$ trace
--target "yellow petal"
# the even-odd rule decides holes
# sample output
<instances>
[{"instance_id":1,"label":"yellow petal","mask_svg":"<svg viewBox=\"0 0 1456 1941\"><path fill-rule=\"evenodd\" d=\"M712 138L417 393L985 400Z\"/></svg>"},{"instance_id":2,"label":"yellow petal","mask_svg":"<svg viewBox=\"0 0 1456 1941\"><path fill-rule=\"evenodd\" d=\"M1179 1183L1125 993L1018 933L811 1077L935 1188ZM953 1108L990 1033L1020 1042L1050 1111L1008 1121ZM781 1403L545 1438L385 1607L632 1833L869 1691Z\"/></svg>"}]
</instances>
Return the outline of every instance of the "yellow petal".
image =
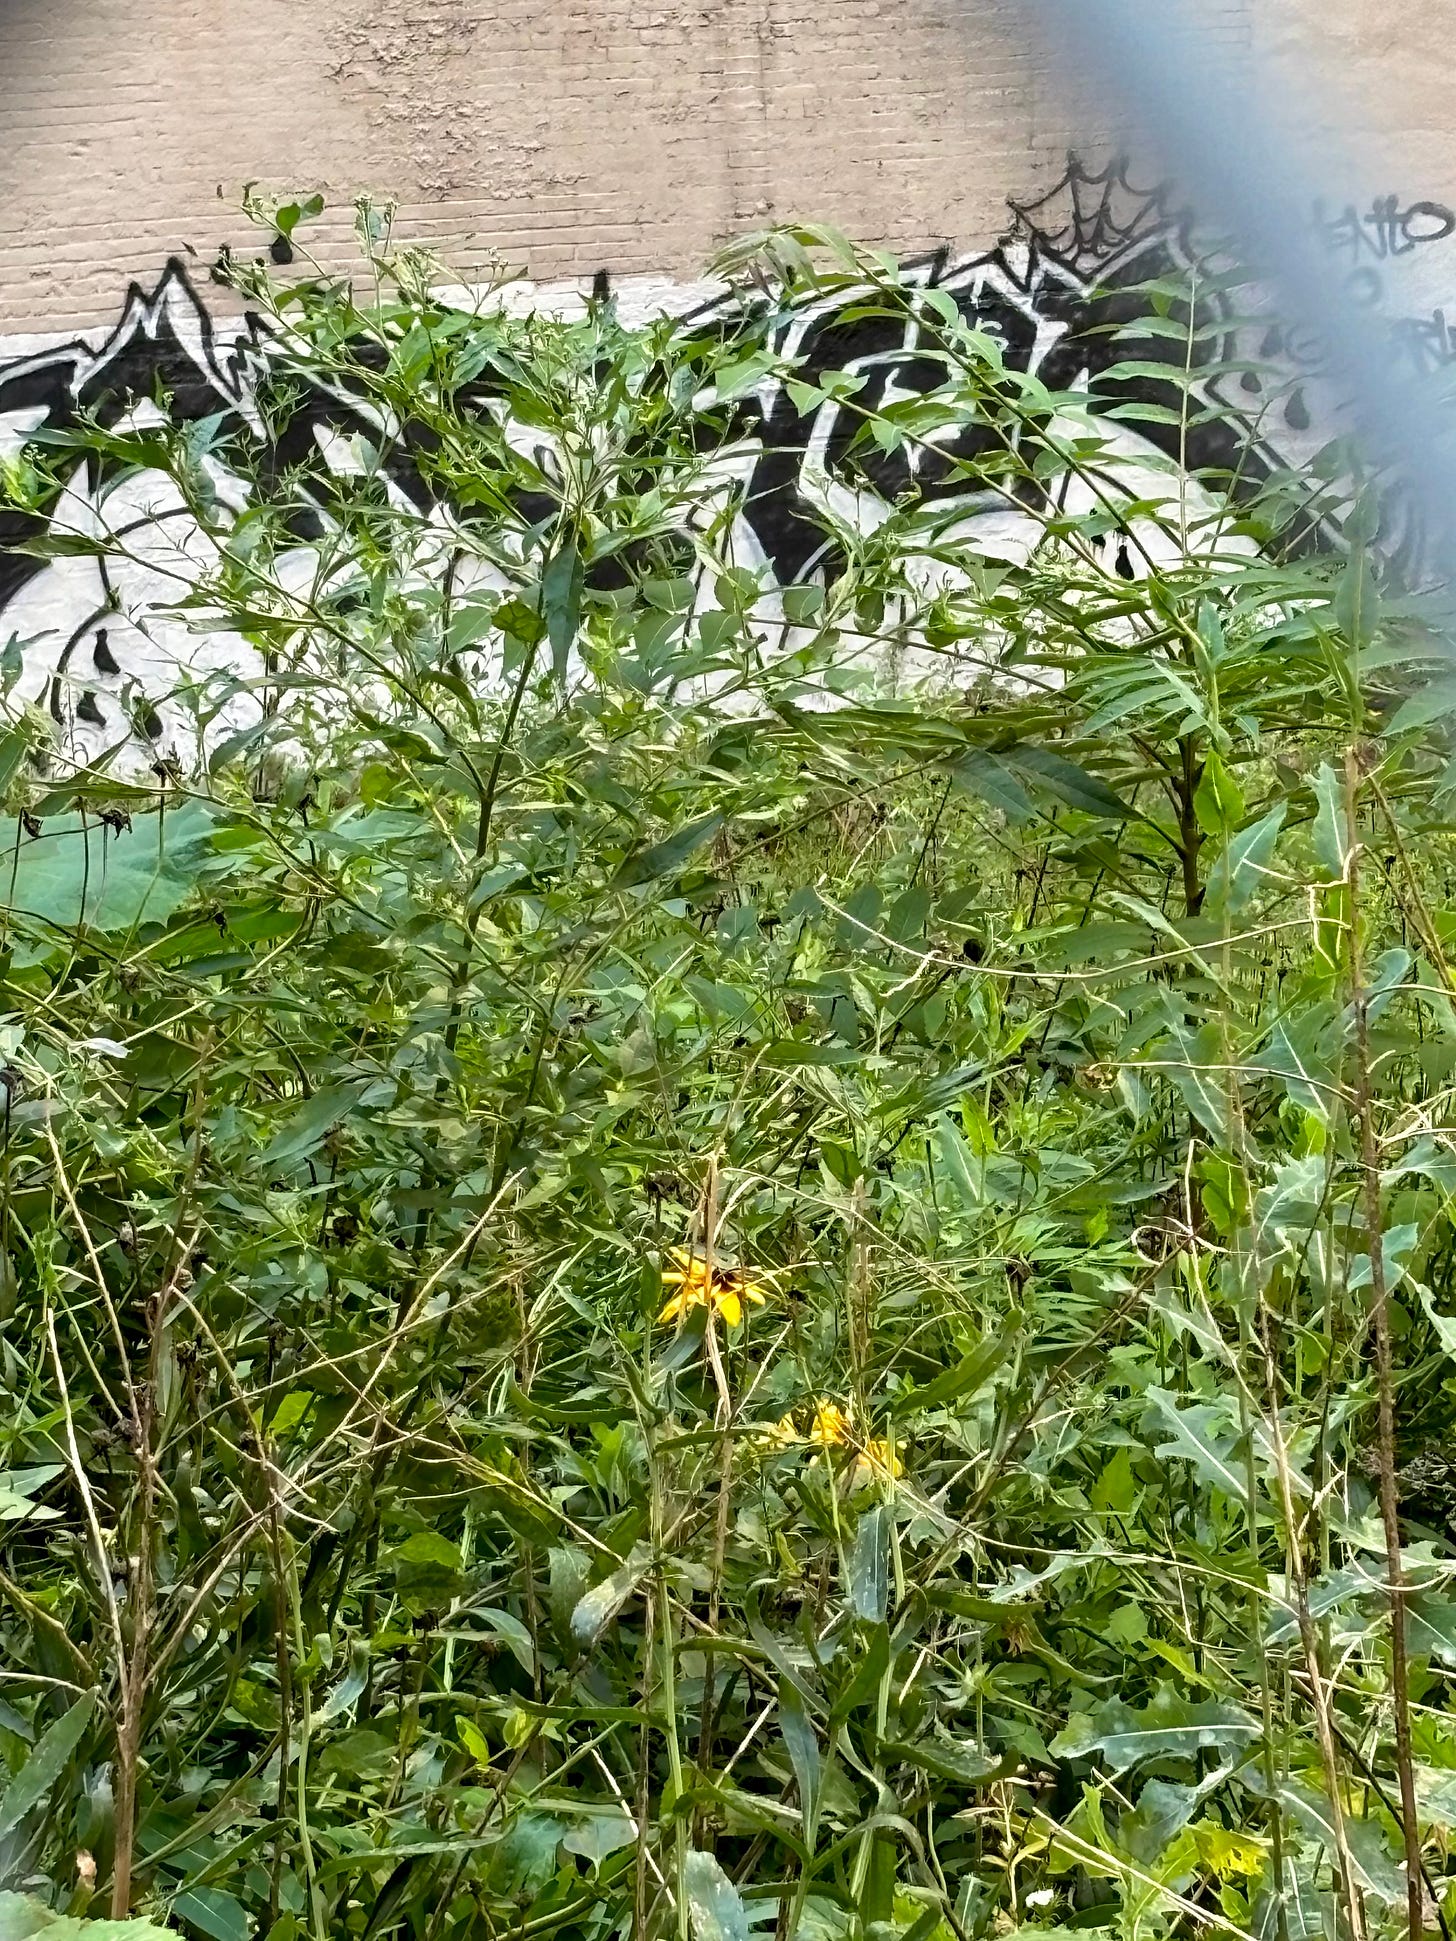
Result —
<instances>
[{"instance_id":1,"label":"yellow petal","mask_svg":"<svg viewBox=\"0 0 1456 1941\"><path fill-rule=\"evenodd\" d=\"M721 1289L715 1296L715 1304L729 1326L736 1327L741 1323L743 1312L742 1305L736 1293L730 1289Z\"/></svg>"},{"instance_id":2,"label":"yellow petal","mask_svg":"<svg viewBox=\"0 0 1456 1941\"><path fill-rule=\"evenodd\" d=\"M683 1297L680 1293L667 1300L658 1317L659 1325L679 1317L684 1311L686 1304Z\"/></svg>"},{"instance_id":3,"label":"yellow petal","mask_svg":"<svg viewBox=\"0 0 1456 1941\"><path fill-rule=\"evenodd\" d=\"M850 1425L848 1415L832 1402L821 1401L817 1407L810 1433L810 1440L821 1446L842 1443L845 1439Z\"/></svg>"}]
</instances>

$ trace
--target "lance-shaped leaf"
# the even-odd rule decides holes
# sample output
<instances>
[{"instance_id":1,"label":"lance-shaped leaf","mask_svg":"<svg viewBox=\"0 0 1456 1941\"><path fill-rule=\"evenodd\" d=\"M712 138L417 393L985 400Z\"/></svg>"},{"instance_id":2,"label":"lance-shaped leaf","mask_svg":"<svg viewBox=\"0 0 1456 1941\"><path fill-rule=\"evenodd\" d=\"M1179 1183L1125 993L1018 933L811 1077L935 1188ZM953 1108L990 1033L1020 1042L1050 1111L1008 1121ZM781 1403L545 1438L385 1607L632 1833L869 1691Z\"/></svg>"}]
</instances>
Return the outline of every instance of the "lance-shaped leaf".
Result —
<instances>
[{"instance_id":1,"label":"lance-shaped leaf","mask_svg":"<svg viewBox=\"0 0 1456 1941\"><path fill-rule=\"evenodd\" d=\"M1317 806L1313 835L1315 854L1327 881L1343 881L1347 878L1353 843L1348 821L1342 780L1329 763L1321 763L1314 784Z\"/></svg>"},{"instance_id":2,"label":"lance-shaped leaf","mask_svg":"<svg viewBox=\"0 0 1456 1941\"><path fill-rule=\"evenodd\" d=\"M847 1561L847 1582L848 1600L856 1616L873 1623L884 1622L888 1603L888 1578L889 1511L885 1505L879 1504L861 1514Z\"/></svg>"},{"instance_id":3,"label":"lance-shaped leaf","mask_svg":"<svg viewBox=\"0 0 1456 1941\"><path fill-rule=\"evenodd\" d=\"M95 1693L87 1693L43 1734L0 1798L0 1838L10 1832L37 1806L45 1799L60 1779L88 1727L95 1704Z\"/></svg>"},{"instance_id":4,"label":"lance-shaped leaf","mask_svg":"<svg viewBox=\"0 0 1456 1941\"><path fill-rule=\"evenodd\" d=\"M1261 819L1231 837L1210 874L1208 885L1209 903L1216 908L1222 905L1232 912L1240 911L1271 878L1274 852L1286 813L1286 804L1280 803Z\"/></svg>"},{"instance_id":5,"label":"lance-shaped leaf","mask_svg":"<svg viewBox=\"0 0 1456 1941\"><path fill-rule=\"evenodd\" d=\"M795 1774L804 1826L805 1843L812 1852L815 1844L822 1775L822 1770L818 1740L797 1687L789 1679L780 1683L778 1706L780 1729Z\"/></svg>"}]
</instances>

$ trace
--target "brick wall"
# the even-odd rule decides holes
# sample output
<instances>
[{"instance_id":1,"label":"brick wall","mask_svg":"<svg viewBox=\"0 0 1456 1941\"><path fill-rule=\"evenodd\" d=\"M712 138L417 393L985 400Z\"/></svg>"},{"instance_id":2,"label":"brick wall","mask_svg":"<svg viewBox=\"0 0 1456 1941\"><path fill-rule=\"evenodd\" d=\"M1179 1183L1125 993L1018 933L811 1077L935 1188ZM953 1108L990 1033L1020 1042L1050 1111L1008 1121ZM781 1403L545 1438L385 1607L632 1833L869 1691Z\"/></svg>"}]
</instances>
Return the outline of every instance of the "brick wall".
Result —
<instances>
[{"instance_id":1,"label":"brick wall","mask_svg":"<svg viewBox=\"0 0 1456 1941\"><path fill-rule=\"evenodd\" d=\"M334 207L317 232L326 254L347 251L350 196L364 188L398 197L400 233L433 242L467 275L498 255L544 279L697 269L716 242L770 219L825 217L865 240L903 248L988 242L1001 227L1007 197L1029 198L1056 175L1069 143L1094 150L1116 136L1102 107L1070 98L1065 81L1028 48L1010 0L0 0L0 335L109 321L128 278L151 275L183 244L209 259L221 242L247 238L236 212L243 182L326 192ZM1360 185L1456 200L1444 9L1413 0L1209 0L1230 42L1344 85L1350 154L1374 149L1374 131L1400 130L1407 165L1368 163Z\"/></svg>"}]
</instances>

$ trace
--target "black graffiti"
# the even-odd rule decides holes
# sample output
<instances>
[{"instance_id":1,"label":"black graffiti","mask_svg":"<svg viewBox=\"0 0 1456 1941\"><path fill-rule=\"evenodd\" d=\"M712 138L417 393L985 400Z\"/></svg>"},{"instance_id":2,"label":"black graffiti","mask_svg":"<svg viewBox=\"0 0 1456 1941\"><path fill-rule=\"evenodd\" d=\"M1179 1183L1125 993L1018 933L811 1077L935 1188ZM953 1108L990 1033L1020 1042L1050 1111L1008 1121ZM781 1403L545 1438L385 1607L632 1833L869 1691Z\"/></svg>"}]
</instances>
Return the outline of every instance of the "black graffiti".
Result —
<instances>
[{"instance_id":1,"label":"black graffiti","mask_svg":"<svg viewBox=\"0 0 1456 1941\"><path fill-rule=\"evenodd\" d=\"M1350 202L1336 216L1327 215L1322 204L1316 207L1315 217L1318 230L1334 253L1348 255L1357 265L1367 258L1380 263L1405 256L1426 245L1442 242L1456 233L1456 211L1434 201L1418 200L1405 205L1397 194L1375 197L1368 210L1361 212Z\"/></svg>"},{"instance_id":2,"label":"black graffiti","mask_svg":"<svg viewBox=\"0 0 1456 1941\"><path fill-rule=\"evenodd\" d=\"M927 440L867 444L856 435L864 412L924 396L946 380L937 319L948 299L964 321L996 340L1007 369L1037 379L1050 395L1075 390L1114 424L1135 418L1138 437L1193 473L1252 493L1268 475L1300 465L1328 432L1311 401L1310 375L1319 363L1319 344L1288 332L1228 276L1206 279L1191 317L1201 349L1191 418L1184 411L1183 346L1144 327L1148 286L1171 288L1203 259L1187 217L1159 186L1138 186L1123 162L1095 170L1072 158L1061 181L1037 202L1013 207L1012 228L995 249L954 260L942 253L909 267L904 314L876 315L849 293L827 303L810 292L790 303L762 297L756 317L737 298L710 306L692 322L733 335L752 330L795 370L797 393L775 378L732 406L725 429L745 458L740 517L760 557L781 586L833 572L839 549L824 503L827 480L889 508L903 502L975 515L979 475L1001 433L969 416ZM155 289L130 288L118 326L99 349L80 341L0 367L0 440L74 428L84 417L112 426L150 400L181 424L217 417L243 442L263 482L291 481L295 540L306 547L325 529L333 480L321 446L340 434L379 440L380 422L363 397L288 374L289 409L268 409L275 359L256 318L215 325L181 261L172 261ZM93 581L69 591L52 626L50 707L57 720L111 723L136 650L136 631L121 624L126 592L103 559ZM1456 233L1456 216L1440 205L1388 196L1322 221L1332 246L1363 258L1356 272ZM45 531L44 520L0 507L0 631L45 562L24 549ZM385 459L392 484L424 512L431 504L428 431L406 422L392 438ZM1400 326L1396 346L1428 369L1452 362L1452 336L1440 311ZM500 401L488 371L460 396L465 406L491 411ZM88 459L75 491L94 500L106 486L102 466ZM364 340L352 348L363 367L386 353ZM723 413L704 423L705 441L724 435ZM610 300L610 279L598 273L591 300ZM803 386L827 393L806 417ZM854 386L856 410L844 408L843 384ZM144 735L154 717L132 710Z\"/></svg>"}]
</instances>

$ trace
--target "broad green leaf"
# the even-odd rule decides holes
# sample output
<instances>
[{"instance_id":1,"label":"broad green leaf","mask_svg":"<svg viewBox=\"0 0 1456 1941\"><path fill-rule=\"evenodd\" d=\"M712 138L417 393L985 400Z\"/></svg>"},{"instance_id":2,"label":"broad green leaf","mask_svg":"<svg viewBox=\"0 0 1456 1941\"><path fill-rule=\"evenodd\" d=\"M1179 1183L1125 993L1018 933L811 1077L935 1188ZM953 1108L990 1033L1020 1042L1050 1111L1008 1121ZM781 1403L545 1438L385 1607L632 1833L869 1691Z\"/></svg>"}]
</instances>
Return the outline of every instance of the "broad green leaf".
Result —
<instances>
[{"instance_id":1,"label":"broad green leaf","mask_svg":"<svg viewBox=\"0 0 1456 1941\"><path fill-rule=\"evenodd\" d=\"M0 1890L0 1941L179 1941L178 1932L143 1919L112 1920L75 1917L58 1913L31 1896Z\"/></svg>"},{"instance_id":2,"label":"broad green leaf","mask_svg":"<svg viewBox=\"0 0 1456 1941\"><path fill-rule=\"evenodd\" d=\"M1355 1815L1347 1809L1343 1818L1345 1842L1362 1888L1390 1905L1404 1899L1403 1876L1387 1849L1377 1821ZM1293 1820L1307 1835L1323 1844L1330 1855L1337 1851L1334 1815L1329 1795L1293 1780L1280 1785L1278 1796Z\"/></svg>"},{"instance_id":3,"label":"broad green leaf","mask_svg":"<svg viewBox=\"0 0 1456 1941\"><path fill-rule=\"evenodd\" d=\"M241 1902L232 1894L214 1886L202 1886L181 1892L172 1903L172 1912L179 1918L200 1929L214 1941L247 1941L252 1932L252 1924Z\"/></svg>"},{"instance_id":4,"label":"broad green leaf","mask_svg":"<svg viewBox=\"0 0 1456 1941\"><path fill-rule=\"evenodd\" d=\"M84 925L103 934L128 931L142 923L164 922L194 891L214 862L215 813L207 804L187 800L164 812L134 815L130 828L117 831L75 814L47 818L33 839L16 825L14 843L0 855L0 895L5 907L66 931Z\"/></svg>"},{"instance_id":5,"label":"broad green leaf","mask_svg":"<svg viewBox=\"0 0 1456 1941\"><path fill-rule=\"evenodd\" d=\"M561 1845L566 1851L581 1856L594 1865L636 1840L635 1822L621 1805L610 1805L589 1813L562 1838Z\"/></svg>"},{"instance_id":6,"label":"broad green leaf","mask_svg":"<svg viewBox=\"0 0 1456 1941\"><path fill-rule=\"evenodd\" d=\"M751 1941L746 1909L741 1896L713 1854L693 1849L683 1859L683 1885L693 1934L697 1941Z\"/></svg>"}]
</instances>

